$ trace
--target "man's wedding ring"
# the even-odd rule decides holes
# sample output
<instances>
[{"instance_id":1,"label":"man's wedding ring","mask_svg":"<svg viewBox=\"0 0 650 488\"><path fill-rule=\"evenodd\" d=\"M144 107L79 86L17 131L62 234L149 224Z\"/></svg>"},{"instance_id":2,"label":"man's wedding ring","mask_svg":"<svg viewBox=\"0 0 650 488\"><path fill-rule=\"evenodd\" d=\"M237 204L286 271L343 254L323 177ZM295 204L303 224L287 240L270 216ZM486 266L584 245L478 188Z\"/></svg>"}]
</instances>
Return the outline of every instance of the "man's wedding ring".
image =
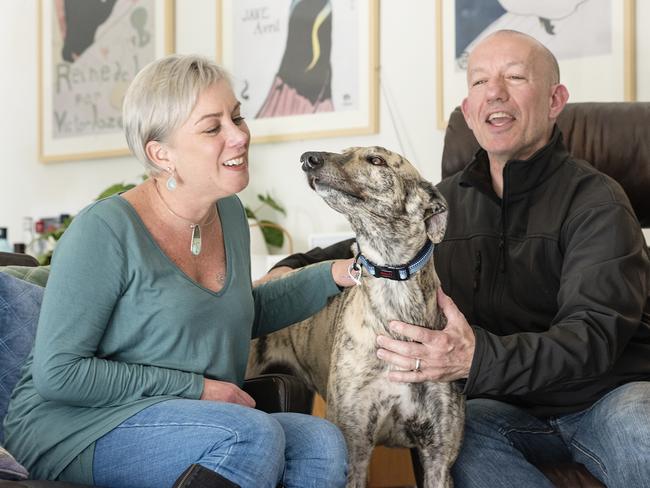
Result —
<instances>
[{"instance_id":1,"label":"man's wedding ring","mask_svg":"<svg viewBox=\"0 0 650 488\"><path fill-rule=\"evenodd\" d=\"M416 372L420 372L421 370L420 368L421 364L421 360L420 358L416 358L415 366L414 371Z\"/></svg>"}]
</instances>

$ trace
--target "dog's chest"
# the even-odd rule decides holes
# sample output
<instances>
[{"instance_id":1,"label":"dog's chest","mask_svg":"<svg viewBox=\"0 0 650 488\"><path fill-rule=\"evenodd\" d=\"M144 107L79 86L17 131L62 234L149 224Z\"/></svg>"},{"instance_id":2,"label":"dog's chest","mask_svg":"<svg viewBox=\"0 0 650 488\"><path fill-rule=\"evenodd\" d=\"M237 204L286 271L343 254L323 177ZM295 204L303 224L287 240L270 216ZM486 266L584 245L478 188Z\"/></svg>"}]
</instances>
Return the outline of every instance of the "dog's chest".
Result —
<instances>
[{"instance_id":1,"label":"dog's chest","mask_svg":"<svg viewBox=\"0 0 650 488\"><path fill-rule=\"evenodd\" d=\"M399 320L409 323L423 325L429 323L435 310L435 287L436 281L434 268L429 267L406 281L397 281L368 277L360 288L360 294L364 299L360 306L366 311L365 317L366 325L378 325L377 333L385 330L390 320ZM374 324L377 320L380 324Z\"/></svg>"},{"instance_id":2,"label":"dog's chest","mask_svg":"<svg viewBox=\"0 0 650 488\"><path fill-rule=\"evenodd\" d=\"M424 297L435 296L435 290L427 292L419 286L406 286L402 283L387 282L387 280L378 280L369 285L350 289L345 305L342 309L338 325L336 329L332 355L333 365L337 364L343 369L352 367L357 374L368 379L375 377L385 377L388 368L386 363L377 358L377 335L391 335L388 325L391 320L400 320L416 324L424 324L432 320L431 305Z\"/></svg>"},{"instance_id":3,"label":"dog's chest","mask_svg":"<svg viewBox=\"0 0 650 488\"><path fill-rule=\"evenodd\" d=\"M381 443L388 445L410 445L412 441L404 434L410 430L409 424L421 421L430 414L422 410L422 405L431 402L430 394L438 395L430 385L392 382L388 380L389 364L376 357L377 348L376 339L378 334L390 335L387 329L389 320L398 319L415 323L424 323L425 318L431 320L430 308L423 298L422 290L403 292L397 296L390 287L382 286L364 290L353 290L353 296L341 317L332 357L329 395L334 394L335 398L327 399L336 403L355 417L365 418L371 412L375 417L376 431ZM435 296L435 290L430 294Z\"/></svg>"}]
</instances>

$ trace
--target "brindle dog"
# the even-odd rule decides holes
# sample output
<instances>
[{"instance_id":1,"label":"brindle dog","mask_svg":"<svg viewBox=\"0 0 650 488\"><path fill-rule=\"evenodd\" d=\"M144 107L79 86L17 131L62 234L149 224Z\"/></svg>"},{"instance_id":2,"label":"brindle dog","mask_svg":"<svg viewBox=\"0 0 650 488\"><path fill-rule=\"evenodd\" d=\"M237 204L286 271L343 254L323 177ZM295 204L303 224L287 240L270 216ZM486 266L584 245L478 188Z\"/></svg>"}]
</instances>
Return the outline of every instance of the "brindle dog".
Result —
<instances>
[{"instance_id":1,"label":"brindle dog","mask_svg":"<svg viewBox=\"0 0 650 488\"><path fill-rule=\"evenodd\" d=\"M340 427L346 440L349 453L348 487L362 488L366 486L368 464L374 445L417 448L424 471L424 487L449 487L453 485L450 470L461 445L464 420L464 400L456 384L439 382L395 383L387 379L388 365L376 357L376 338L379 333L396 337L388 328L389 321L395 319L436 329L444 328L446 318L437 310L436 293L439 281L431 258L405 281L370 276L367 266L363 267L359 285L348 289L332 299L328 306L310 319L254 341L251 347L247 373L250 377L277 365L289 369L327 400L327 418ZM439 243L446 229L446 202L434 186L421 178L415 168L403 157L380 147L348 149L342 153L309 152L302 155L301 161L310 185L332 208L346 216L356 234L357 243L362 254L359 262L375 265L379 275L397 274L388 267L398 268L424 253L429 242Z\"/></svg>"}]
</instances>

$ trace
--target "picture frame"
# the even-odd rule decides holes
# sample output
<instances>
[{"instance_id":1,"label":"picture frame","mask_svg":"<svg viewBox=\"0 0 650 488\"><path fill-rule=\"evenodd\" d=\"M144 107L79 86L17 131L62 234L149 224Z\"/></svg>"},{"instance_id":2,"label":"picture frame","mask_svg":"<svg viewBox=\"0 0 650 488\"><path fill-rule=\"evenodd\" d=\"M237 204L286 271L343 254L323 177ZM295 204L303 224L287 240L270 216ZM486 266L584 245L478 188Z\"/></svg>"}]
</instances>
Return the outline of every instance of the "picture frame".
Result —
<instances>
[{"instance_id":1,"label":"picture frame","mask_svg":"<svg viewBox=\"0 0 650 488\"><path fill-rule=\"evenodd\" d=\"M174 51L174 0L38 0L38 112L39 133L38 154L40 161L47 162L120 156L129 154L122 126L122 101L127 87L137 72L149 62Z\"/></svg>"},{"instance_id":2,"label":"picture frame","mask_svg":"<svg viewBox=\"0 0 650 488\"><path fill-rule=\"evenodd\" d=\"M635 0L558 0L519 2L504 0L436 0L437 34L436 54L437 58L437 124L439 129L445 129L450 112L463 101L467 89L464 69L467 53L476 42L495 30L510 29L524 32L538 39L554 53L560 66L561 80L569 89L571 102L597 101L632 101L636 99ZM457 18L456 11L463 12Z\"/></svg>"},{"instance_id":3,"label":"picture frame","mask_svg":"<svg viewBox=\"0 0 650 488\"><path fill-rule=\"evenodd\" d=\"M217 60L231 73L234 90L250 129L252 142L259 143L376 133L378 129L378 26L379 6L376 0L226 0L217 0L217 25L221 26L217 38Z\"/></svg>"}]
</instances>

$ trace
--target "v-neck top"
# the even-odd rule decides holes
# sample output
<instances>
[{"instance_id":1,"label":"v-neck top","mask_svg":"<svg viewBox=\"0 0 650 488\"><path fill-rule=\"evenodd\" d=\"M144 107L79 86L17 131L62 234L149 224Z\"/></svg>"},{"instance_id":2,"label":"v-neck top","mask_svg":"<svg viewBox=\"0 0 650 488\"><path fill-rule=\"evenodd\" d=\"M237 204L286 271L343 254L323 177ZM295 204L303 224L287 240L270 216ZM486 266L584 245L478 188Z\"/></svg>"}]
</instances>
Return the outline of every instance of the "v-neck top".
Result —
<instances>
[{"instance_id":1,"label":"v-neck top","mask_svg":"<svg viewBox=\"0 0 650 488\"><path fill-rule=\"evenodd\" d=\"M134 209L123 197L115 195L90 205L80 212L61 238L53 257L51 271L45 292L34 347L11 400L5 423L5 445L39 479L54 479L76 458L77 469L92 484L92 451L96 440L148 405L170 398L200 399L204 377L243 384L250 339L304 319L321 309L339 290L331 276L331 263L323 263L253 289L250 274L250 236L243 206L235 195L216 202L223 231L227 275L223 288L216 293L200 285L175 265L157 244Z\"/></svg>"}]
</instances>

